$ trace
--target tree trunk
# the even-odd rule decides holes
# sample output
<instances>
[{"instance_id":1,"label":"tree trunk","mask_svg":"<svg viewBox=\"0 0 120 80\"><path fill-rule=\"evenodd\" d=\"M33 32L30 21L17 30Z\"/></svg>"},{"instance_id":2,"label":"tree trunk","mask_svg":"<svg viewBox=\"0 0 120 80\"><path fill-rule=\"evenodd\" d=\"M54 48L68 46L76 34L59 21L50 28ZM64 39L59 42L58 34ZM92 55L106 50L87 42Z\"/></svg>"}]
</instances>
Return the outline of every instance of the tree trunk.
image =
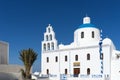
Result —
<instances>
[{"instance_id":1,"label":"tree trunk","mask_svg":"<svg viewBox=\"0 0 120 80\"><path fill-rule=\"evenodd\" d=\"M26 79L31 79L30 68L31 67L27 67L26 70Z\"/></svg>"}]
</instances>

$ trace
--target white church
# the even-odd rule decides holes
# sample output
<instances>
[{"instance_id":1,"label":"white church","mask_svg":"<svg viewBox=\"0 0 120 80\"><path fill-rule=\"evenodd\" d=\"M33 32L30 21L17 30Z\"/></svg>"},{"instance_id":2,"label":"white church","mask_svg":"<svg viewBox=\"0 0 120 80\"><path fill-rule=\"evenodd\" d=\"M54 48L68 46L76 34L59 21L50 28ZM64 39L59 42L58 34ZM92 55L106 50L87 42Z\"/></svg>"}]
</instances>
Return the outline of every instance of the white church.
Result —
<instances>
[{"instance_id":1,"label":"white church","mask_svg":"<svg viewBox=\"0 0 120 80\"><path fill-rule=\"evenodd\" d=\"M90 17L87 17L87 16L83 18L83 23L78 29L74 31L74 41L70 44L69 45L59 44L58 43L55 37L55 33L51 25L48 25L47 29L46 27L46 31L44 34L44 39L42 42L42 51L41 56L42 60L41 65L41 72L42 76L48 76L49 78L49 80L120 80L120 51L116 50L116 49L111 39L107 38L102 39L102 31L92 24L91 23ZM64 33L63 33L61 34L66 34Z\"/></svg>"}]
</instances>

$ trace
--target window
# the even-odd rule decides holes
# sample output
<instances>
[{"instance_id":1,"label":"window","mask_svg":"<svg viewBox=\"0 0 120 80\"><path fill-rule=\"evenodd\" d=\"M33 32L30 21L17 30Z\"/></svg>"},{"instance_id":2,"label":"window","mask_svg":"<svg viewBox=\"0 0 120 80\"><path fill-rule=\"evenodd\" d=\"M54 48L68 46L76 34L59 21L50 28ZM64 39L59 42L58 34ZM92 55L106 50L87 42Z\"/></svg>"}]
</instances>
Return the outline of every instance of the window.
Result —
<instances>
[{"instance_id":1,"label":"window","mask_svg":"<svg viewBox=\"0 0 120 80\"><path fill-rule=\"evenodd\" d=\"M88 52L87 56L87 60L90 60L90 54Z\"/></svg>"},{"instance_id":2,"label":"window","mask_svg":"<svg viewBox=\"0 0 120 80\"><path fill-rule=\"evenodd\" d=\"M65 56L65 61L67 61L67 56Z\"/></svg>"},{"instance_id":3,"label":"window","mask_svg":"<svg viewBox=\"0 0 120 80\"><path fill-rule=\"evenodd\" d=\"M81 38L84 38L84 32L81 32Z\"/></svg>"},{"instance_id":4,"label":"window","mask_svg":"<svg viewBox=\"0 0 120 80\"><path fill-rule=\"evenodd\" d=\"M78 61L78 55L75 55L75 61Z\"/></svg>"},{"instance_id":5,"label":"window","mask_svg":"<svg viewBox=\"0 0 120 80\"><path fill-rule=\"evenodd\" d=\"M50 33L50 40L52 40L52 35Z\"/></svg>"},{"instance_id":6,"label":"window","mask_svg":"<svg viewBox=\"0 0 120 80\"><path fill-rule=\"evenodd\" d=\"M67 69L65 69L65 74L67 74Z\"/></svg>"},{"instance_id":7,"label":"window","mask_svg":"<svg viewBox=\"0 0 120 80\"><path fill-rule=\"evenodd\" d=\"M49 69L48 70L47 68L46 73L49 74Z\"/></svg>"},{"instance_id":8,"label":"window","mask_svg":"<svg viewBox=\"0 0 120 80\"><path fill-rule=\"evenodd\" d=\"M92 38L94 38L94 31L92 31Z\"/></svg>"},{"instance_id":9,"label":"window","mask_svg":"<svg viewBox=\"0 0 120 80\"><path fill-rule=\"evenodd\" d=\"M52 41L51 46L52 50L54 50L54 43Z\"/></svg>"},{"instance_id":10,"label":"window","mask_svg":"<svg viewBox=\"0 0 120 80\"><path fill-rule=\"evenodd\" d=\"M100 63L103 64L103 62Z\"/></svg>"},{"instance_id":11,"label":"window","mask_svg":"<svg viewBox=\"0 0 120 80\"><path fill-rule=\"evenodd\" d=\"M119 55L116 55L116 58L119 59Z\"/></svg>"},{"instance_id":12,"label":"window","mask_svg":"<svg viewBox=\"0 0 120 80\"><path fill-rule=\"evenodd\" d=\"M101 69L103 69L103 66L101 66Z\"/></svg>"},{"instance_id":13,"label":"window","mask_svg":"<svg viewBox=\"0 0 120 80\"><path fill-rule=\"evenodd\" d=\"M48 50L50 50L50 43L47 44Z\"/></svg>"},{"instance_id":14,"label":"window","mask_svg":"<svg viewBox=\"0 0 120 80\"><path fill-rule=\"evenodd\" d=\"M50 33L50 28L48 28L48 32Z\"/></svg>"},{"instance_id":15,"label":"window","mask_svg":"<svg viewBox=\"0 0 120 80\"><path fill-rule=\"evenodd\" d=\"M90 68L87 68L87 75L90 75Z\"/></svg>"},{"instance_id":16,"label":"window","mask_svg":"<svg viewBox=\"0 0 120 80\"><path fill-rule=\"evenodd\" d=\"M47 64L49 61L49 57L47 57Z\"/></svg>"},{"instance_id":17,"label":"window","mask_svg":"<svg viewBox=\"0 0 120 80\"><path fill-rule=\"evenodd\" d=\"M101 74L103 74L103 71L101 71Z\"/></svg>"},{"instance_id":18,"label":"window","mask_svg":"<svg viewBox=\"0 0 120 80\"><path fill-rule=\"evenodd\" d=\"M48 35L46 35L46 41L48 41Z\"/></svg>"},{"instance_id":19,"label":"window","mask_svg":"<svg viewBox=\"0 0 120 80\"><path fill-rule=\"evenodd\" d=\"M120 55L116 54L116 58L119 59L120 57Z\"/></svg>"},{"instance_id":20,"label":"window","mask_svg":"<svg viewBox=\"0 0 120 80\"><path fill-rule=\"evenodd\" d=\"M56 55L55 60L55 62L58 62L58 57Z\"/></svg>"},{"instance_id":21,"label":"window","mask_svg":"<svg viewBox=\"0 0 120 80\"><path fill-rule=\"evenodd\" d=\"M46 49L46 44L43 45L44 49L45 51Z\"/></svg>"}]
</instances>

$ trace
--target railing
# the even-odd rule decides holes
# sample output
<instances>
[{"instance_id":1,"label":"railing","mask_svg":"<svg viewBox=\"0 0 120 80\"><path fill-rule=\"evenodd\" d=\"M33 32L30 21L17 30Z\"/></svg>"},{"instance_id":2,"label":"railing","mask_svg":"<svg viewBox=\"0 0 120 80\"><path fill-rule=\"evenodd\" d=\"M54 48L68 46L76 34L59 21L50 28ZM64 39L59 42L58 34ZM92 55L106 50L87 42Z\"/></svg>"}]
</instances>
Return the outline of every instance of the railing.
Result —
<instances>
[{"instance_id":1,"label":"railing","mask_svg":"<svg viewBox=\"0 0 120 80\"><path fill-rule=\"evenodd\" d=\"M41 75L41 77L51 78L55 78L59 77L60 79L61 80L67 80L69 78L102 78L105 77L101 74L90 74L92 75L80 74L76 75L72 74L68 74L67 75L65 74L56 75L50 74L48 75Z\"/></svg>"},{"instance_id":2,"label":"railing","mask_svg":"<svg viewBox=\"0 0 120 80\"><path fill-rule=\"evenodd\" d=\"M50 76L48 75L43 75L43 74L39 77L43 77L48 78Z\"/></svg>"},{"instance_id":3,"label":"railing","mask_svg":"<svg viewBox=\"0 0 120 80\"><path fill-rule=\"evenodd\" d=\"M66 75L64 74L59 75L63 78L103 78L103 75L99 74L94 74L90 75L80 74L79 75L69 74Z\"/></svg>"}]
</instances>

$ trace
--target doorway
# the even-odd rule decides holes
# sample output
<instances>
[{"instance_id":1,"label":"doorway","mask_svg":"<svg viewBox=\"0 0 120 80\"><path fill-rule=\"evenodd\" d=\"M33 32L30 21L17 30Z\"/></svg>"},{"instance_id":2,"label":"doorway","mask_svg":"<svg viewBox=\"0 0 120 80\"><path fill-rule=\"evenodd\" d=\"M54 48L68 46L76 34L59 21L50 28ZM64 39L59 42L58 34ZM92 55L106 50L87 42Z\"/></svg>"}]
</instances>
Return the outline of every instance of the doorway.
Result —
<instances>
[{"instance_id":1,"label":"doorway","mask_svg":"<svg viewBox=\"0 0 120 80\"><path fill-rule=\"evenodd\" d=\"M80 73L80 68L74 68L74 72L73 70L74 74L74 77L78 77L78 76Z\"/></svg>"}]
</instances>

